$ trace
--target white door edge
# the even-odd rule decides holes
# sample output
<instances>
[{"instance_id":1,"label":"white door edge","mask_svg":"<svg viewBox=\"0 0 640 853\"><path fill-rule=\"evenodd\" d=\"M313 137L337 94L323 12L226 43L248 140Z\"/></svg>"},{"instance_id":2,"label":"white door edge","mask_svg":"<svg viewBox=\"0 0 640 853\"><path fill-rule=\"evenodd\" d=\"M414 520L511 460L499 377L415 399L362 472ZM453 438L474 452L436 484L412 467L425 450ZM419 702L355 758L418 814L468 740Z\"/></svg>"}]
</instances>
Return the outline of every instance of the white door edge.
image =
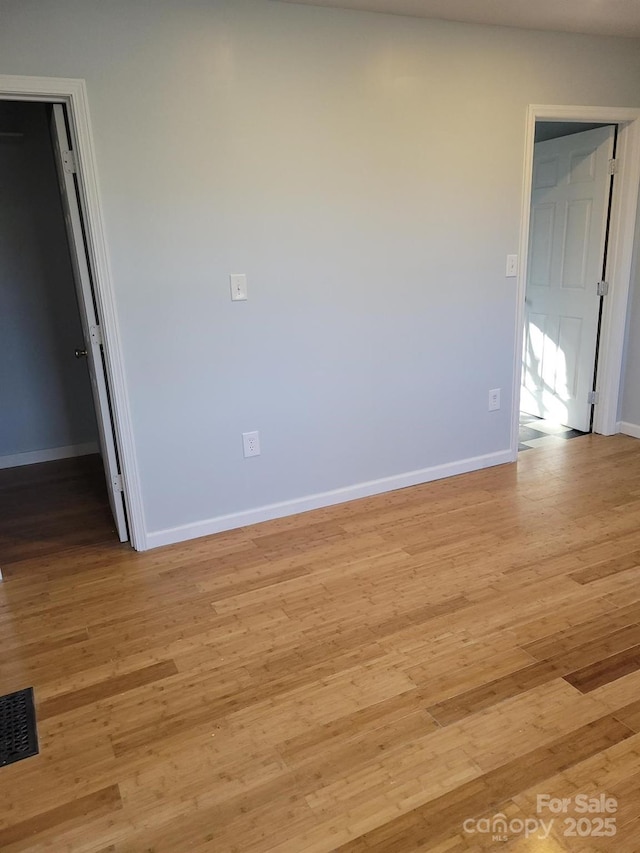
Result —
<instances>
[{"instance_id":1,"label":"white door edge","mask_svg":"<svg viewBox=\"0 0 640 853\"><path fill-rule=\"evenodd\" d=\"M112 408L109 401L108 382L105 371L102 353L101 336L96 334L99 324L96 314L89 259L87 255L84 235L86 216L77 195L74 156L75 150L68 137L64 104L53 104L50 128L62 204L65 214L65 221L74 281L93 400L100 447L110 505L120 541L129 541L116 443L112 422ZM71 162L71 169L66 165Z\"/></svg>"},{"instance_id":2,"label":"white door edge","mask_svg":"<svg viewBox=\"0 0 640 853\"><path fill-rule=\"evenodd\" d=\"M519 271L517 279L516 321L513 375L511 453L514 462L518 454L519 414L521 386L521 365L525 310L526 272L528 265L528 247L533 168L533 159L536 121L566 121L619 124L617 153L619 167L615 182L609 237L608 266L609 295L605 299L600 343L597 387L601 398L594 411L594 431L609 436L617 432L617 414L621 387L625 330L633 255L640 174L640 109L551 105L530 105L527 111L519 247Z\"/></svg>"},{"instance_id":3,"label":"white door edge","mask_svg":"<svg viewBox=\"0 0 640 853\"><path fill-rule=\"evenodd\" d=\"M138 551L145 551L148 546L138 462L135 447L130 405L124 365L124 360L104 225L85 80L79 79L0 75L0 100L15 100L39 102L57 102L66 104L73 145L76 153L78 182L86 215L85 227L94 280L95 294L103 335L103 347L113 410L114 425L120 460L131 545Z\"/></svg>"}]
</instances>

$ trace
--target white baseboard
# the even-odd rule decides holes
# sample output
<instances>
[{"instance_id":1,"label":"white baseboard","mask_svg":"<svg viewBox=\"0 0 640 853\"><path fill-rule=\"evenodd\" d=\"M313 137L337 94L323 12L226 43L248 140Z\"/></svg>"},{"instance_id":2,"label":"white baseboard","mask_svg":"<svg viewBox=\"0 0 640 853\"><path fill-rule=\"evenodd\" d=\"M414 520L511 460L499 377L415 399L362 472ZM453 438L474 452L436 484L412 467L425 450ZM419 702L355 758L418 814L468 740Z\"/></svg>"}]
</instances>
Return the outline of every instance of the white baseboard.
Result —
<instances>
[{"instance_id":1,"label":"white baseboard","mask_svg":"<svg viewBox=\"0 0 640 853\"><path fill-rule=\"evenodd\" d=\"M59 447L4 456L0 456L0 469L16 467L50 461L93 454L99 452L98 444L94 442L87 443L69 446Z\"/></svg>"},{"instance_id":2,"label":"white baseboard","mask_svg":"<svg viewBox=\"0 0 640 853\"><path fill-rule=\"evenodd\" d=\"M636 438L640 438L640 425L633 424L628 422L621 421L618 425L619 427L619 432Z\"/></svg>"},{"instance_id":3,"label":"white baseboard","mask_svg":"<svg viewBox=\"0 0 640 853\"><path fill-rule=\"evenodd\" d=\"M390 491L433 481L489 467L512 462L513 454L510 449L454 462L366 482L343 488L311 495L297 499L268 505L245 511L216 517L172 528L147 533L147 547L152 548L176 543L282 517L329 506Z\"/></svg>"}]
</instances>

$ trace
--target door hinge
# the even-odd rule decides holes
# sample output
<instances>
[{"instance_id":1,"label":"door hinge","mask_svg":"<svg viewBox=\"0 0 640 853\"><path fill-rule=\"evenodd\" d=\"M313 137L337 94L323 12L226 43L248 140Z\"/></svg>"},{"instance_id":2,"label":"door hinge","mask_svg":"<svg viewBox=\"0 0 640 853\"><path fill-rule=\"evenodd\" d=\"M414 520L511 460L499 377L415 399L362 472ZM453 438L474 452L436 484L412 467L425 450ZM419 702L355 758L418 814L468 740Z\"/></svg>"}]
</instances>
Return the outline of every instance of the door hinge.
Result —
<instances>
[{"instance_id":1,"label":"door hinge","mask_svg":"<svg viewBox=\"0 0 640 853\"><path fill-rule=\"evenodd\" d=\"M89 330L92 344L99 346L103 346L103 338L100 325L92 325Z\"/></svg>"},{"instance_id":2,"label":"door hinge","mask_svg":"<svg viewBox=\"0 0 640 853\"><path fill-rule=\"evenodd\" d=\"M618 173L619 164L619 160L616 158L609 159L608 175L614 175Z\"/></svg>"},{"instance_id":3,"label":"door hinge","mask_svg":"<svg viewBox=\"0 0 640 853\"><path fill-rule=\"evenodd\" d=\"M112 484L114 488L117 492L123 492L123 488L122 475L120 474L115 474L112 479Z\"/></svg>"},{"instance_id":4,"label":"door hinge","mask_svg":"<svg viewBox=\"0 0 640 853\"><path fill-rule=\"evenodd\" d=\"M588 399L587 401L589 405L594 405L598 403L599 401L599 392L597 391L590 391L588 394Z\"/></svg>"},{"instance_id":5,"label":"door hinge","mask_svg":"<svg viewBox=\"0 0 640 853\"><path fill-rule=\"evenodd\" d=\"M606 281L599 281L597 284L597 295L604 296L608 295L609 289L609 283Z\"/></svg>"},{"instance_id":6,"label":"door hinge","mask_svg":"<svg viewBox=\"0 0 640 853\"><path fill-rule=\"evenodd\" d=\"M61 153L64 172L68 174L75 174L77 171L77 167L75 155L74 151L68 150L63 150Z\"/></svg>"}]
</instances>

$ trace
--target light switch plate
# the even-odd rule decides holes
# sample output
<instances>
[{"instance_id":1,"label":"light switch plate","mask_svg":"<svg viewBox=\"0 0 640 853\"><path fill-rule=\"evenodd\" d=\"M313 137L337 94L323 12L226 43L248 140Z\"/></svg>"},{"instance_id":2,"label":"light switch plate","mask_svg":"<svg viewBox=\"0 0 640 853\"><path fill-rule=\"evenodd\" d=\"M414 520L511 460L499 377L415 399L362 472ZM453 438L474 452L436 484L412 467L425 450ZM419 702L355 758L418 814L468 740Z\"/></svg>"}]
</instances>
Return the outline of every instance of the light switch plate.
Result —
<instances>
[{"instance_id":1,"label":"light switch plate","mask_svg":"<svg viewBox=\"0 0 640 853\"><path fill-rule=\"evenodd\" d=\"M506 264L506 277L516 277L518 272L518 256L514 254L510 255L507 255Z\"/></svg>"},{"instance_id":2,"label":"light switch plate","mask_svg":"<svg viewBox=\"0 0 640 853\"><path fill-rule=\"evenodd\" d=\"M247 278L245 274L230 274L230 281L231 297L232 301L243 301L247 300Z\"/></svg>"}]
</instances>

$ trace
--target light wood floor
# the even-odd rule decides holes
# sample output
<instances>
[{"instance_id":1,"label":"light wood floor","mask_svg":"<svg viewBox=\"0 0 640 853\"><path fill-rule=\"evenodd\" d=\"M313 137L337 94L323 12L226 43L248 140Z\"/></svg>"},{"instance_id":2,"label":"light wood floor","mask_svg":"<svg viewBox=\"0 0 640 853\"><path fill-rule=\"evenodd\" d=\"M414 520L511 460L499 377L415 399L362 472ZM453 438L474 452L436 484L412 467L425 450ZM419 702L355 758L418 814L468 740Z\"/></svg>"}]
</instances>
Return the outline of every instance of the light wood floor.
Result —
<instances>
[{"instance_id":1,"label":"light wood floor","mask_svg":"<svg viewBox=\"0 0 640 853\"><path fill-rule=\"evenodd\" d=\"M0 587L1 693L33 685L36 693L41 755L0 769L0 850L111 853L324 853L490 850L546 851L640 851L640 442L630 438L586 436L552 450L527 450L518 463L138 555L106 534L103 517L68 535L74 489L50 513L20 527L15 512L2 530L4 582ZM499 812L509 821L552 817L548 811L536 815L536 795L567 797L602 794L618 799L616 837L564 837L566 815L558 817L546 842L516 833L503 845L486 833L464 831ZM64 534L56 545L55 516ZM95 544L83 534L94 524Z\"/></svg>"}]
</instances>

